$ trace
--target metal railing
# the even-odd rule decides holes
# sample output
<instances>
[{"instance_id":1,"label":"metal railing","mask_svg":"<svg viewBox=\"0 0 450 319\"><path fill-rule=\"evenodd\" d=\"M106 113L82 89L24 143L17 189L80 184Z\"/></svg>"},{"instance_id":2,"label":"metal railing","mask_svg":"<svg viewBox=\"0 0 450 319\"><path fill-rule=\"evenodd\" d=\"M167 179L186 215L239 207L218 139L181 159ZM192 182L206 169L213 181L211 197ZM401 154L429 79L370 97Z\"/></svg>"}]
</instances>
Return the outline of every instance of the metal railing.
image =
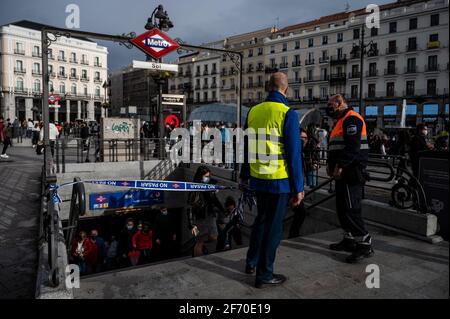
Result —
<instances>
[{"instance_id":1,"label":"metal railing","mask_svg":"<svg viewBox=\"0 0 450 319\"><path fill-rule=\"evenodd\" d=\"M86 139L80 138L72 138L65 136L55 140L54 154L57 173L65 173L67 164L74 163L99 162L121 162L138 161L142 160L146 161L151 160L161 160L169 157L168 151L170 147L174 142L169 139L148 138L132 139L101 139L95 136L90 136Z\"/></svg>"}]
</instances>

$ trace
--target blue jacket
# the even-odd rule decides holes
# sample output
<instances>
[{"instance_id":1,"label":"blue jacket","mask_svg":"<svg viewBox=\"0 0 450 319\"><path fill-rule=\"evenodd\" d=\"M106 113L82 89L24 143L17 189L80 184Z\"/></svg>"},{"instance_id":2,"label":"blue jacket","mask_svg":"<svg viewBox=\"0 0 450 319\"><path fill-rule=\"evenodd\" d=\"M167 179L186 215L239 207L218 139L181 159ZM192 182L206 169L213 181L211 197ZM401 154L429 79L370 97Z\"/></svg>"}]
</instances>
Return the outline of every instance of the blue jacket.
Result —
<instances>
[{"instance_id":1,"label":"blue jacket","mask_svg":"<svg viewBox=\"0 0 450 319\"><path fill-rule=\"evenodd\" d=\"M245 162L241 167L240 177L244 180L250 179L250 188L255 191L273 193L298 193L303 191L303 177L301 157L302 150L301 149L300 132L298 115L294 109L290 109L286 114L283 134L286 160L289 171L289 178L274 180L264 180L256 178L250 176L250 166L248 163L248 143L246 139L245 146ZM282 103L288 106L288 100L284 95L278 92L271 92L265 101ZM248 127L248 121L245 125L246 130Z\"/></svg>"}]
</instances>

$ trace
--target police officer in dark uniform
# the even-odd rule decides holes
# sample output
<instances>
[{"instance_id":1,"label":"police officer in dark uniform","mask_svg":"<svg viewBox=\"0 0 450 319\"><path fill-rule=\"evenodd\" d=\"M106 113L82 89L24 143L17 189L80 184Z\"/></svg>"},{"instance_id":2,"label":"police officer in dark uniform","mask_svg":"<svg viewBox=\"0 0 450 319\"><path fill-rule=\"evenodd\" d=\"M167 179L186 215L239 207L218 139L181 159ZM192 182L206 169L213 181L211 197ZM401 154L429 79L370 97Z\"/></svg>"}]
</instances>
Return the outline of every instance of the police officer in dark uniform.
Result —
<instances>
[{"instance_id":1,"label":"police officer in dark uniform","mask_svg":"<svg viewBox=\"0 0 450 319\"><path fill-rule=\"evenodd\" d=\"M341 242L329 245L331 250L352 252L345 260L349 263L355 263L365 258L373 256L372 239L366 228L361 212L361 203L364 184L368 178L366 171L369 150L365 120L348 105L342 95L335 95L330 98L326 112L335 122L329 141L329 156L327 169L329 177L334 177L336 181L336 208L339 220L345 236Z\"/></svg>"}]
</instances>

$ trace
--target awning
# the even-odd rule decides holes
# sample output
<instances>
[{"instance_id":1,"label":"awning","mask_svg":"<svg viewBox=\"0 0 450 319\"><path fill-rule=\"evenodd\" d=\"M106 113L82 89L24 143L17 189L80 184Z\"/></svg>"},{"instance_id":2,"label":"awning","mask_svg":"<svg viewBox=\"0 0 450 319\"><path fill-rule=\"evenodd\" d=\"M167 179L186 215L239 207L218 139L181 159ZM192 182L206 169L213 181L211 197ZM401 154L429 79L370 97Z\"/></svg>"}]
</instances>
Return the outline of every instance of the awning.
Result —
<instances>
[{"instance_id":1,"label":"awning","mask_svg":"<svg viewBox=\"0 0 450 319\"><path fill-rule=\"evenodd\" d=\"M237 120L237 106L234 104L223 104L216 103L212 104L204 105L198 107L192 111L189 117L189 122L196 120L200 120L203 122L222 122L226 123L235 124ZM247 115L249 111L249 107L242 106L241 115L241 122L243 126L246 123Z\"/></svg>"}]
</instances>

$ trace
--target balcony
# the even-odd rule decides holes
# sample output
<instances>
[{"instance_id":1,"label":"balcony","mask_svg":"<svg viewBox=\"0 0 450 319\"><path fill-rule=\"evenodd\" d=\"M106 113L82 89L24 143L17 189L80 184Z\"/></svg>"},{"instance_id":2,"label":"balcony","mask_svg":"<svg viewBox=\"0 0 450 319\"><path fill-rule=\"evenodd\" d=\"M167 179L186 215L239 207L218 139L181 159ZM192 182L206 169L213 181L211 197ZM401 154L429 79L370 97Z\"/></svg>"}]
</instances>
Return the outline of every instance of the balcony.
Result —
<instances>
[{"instance_id":1,"label":"balcony","mask_svg":"<svg viewBox=\"0 0 450 319\"><path fill-rule=\"evenodd\" d=\"M324 57L320 57L319 59L319 62L320 64L329 63L330 60L328 56Z\"/></svg>"},{"instance_id":2,"label":"balcony","mask_svg":"<svg viewBox=\"0 0 450 319\"><path fill-rule=\"evenodd\" d=\"M94 78L94 83L103 83L103 82L102 78Z\"/></svg>"},{"instance_id":3,"label":"balcony","mask_svg":"<svg viewBox=\"0 0 450 319\"><path fill-rule=\"evenodd\" d=\"M35 76L42 76L42 71L40 70L32 70L32 75Z\"/></svg>"},{"instance_id":4,"label":"balcony","mask_svg":"<svg viewBox=\"0 0 450 319\"><path fill-rule=\"evenodd\" d=\"M221 72L221 76L227 76L227 72L228 71L224 70Z\"/></svg>"},{"instance_id":5,"label":"balcony","mask_svg":"<svg viewBox=\"0 0 450 319\"><path fill-rule=\"evenodd\" d=\"M206 69L203 73L203 76L208 76L209 75L209 71L207 70Z\"/></svg>"},{"instance_id":6,"label":"balcony","mask_svg":"<svg viewBox=\"0 0 450 319\"><path fill-rule=\"evenodd\" d=\"M217 87L217 83L212 83L210 88L212 89L216 89Z\"/></svg>"},{"instance_id":7,"label":"balcony","mask_svg":"<svg viewBox=\"0 0 450 319\"><path fill-rule=\"evenodd\" d=\"M21 49L14 49L14 54L21 55L25 55L25 50Z\"/></svg>"},{"instance_id":8,"label":"balcony","mask_svg":"<svg viewBox=\"0 0 450 319\"><path fill-rule=\"evenodd\" d=\"M397 68L389 68L387 69L384 70L384 75L397 75Z\"/></svg>"},{"instance_id":9,"label":"balcony","mask_svg":"<svg viewBox=\"0 0 450 319\"><path fill-rule=\"evenodd\" d=\"M278 71L278 69L277 64L271 64L273 65L266 66L265 71L265 73L269 74L270 73L274 73Z\"/></svg>"},{"instance_id":10,"label":"balcony","mask_svg":"<svg viewBox=\"0 0 450 319\"><path fill-rule=\"evenodd\" d=\"M367 53L367 57L378 57L379 53L379 51L377 48L376 50L370 51Z\"/></svg>"},{"instance_id":11,"label":"balcony","mask_svg":"<svg viewBox=\"0 0 450 319\"><path fill-rule=\"evenodd\" d=\"M297 60L297 61L292 62L292 67L300 67L301 65L301 61Z\"/></svg>"},{"instance_id":12,"label":"balcony","mask_svg":"<svg viewBox=\"0 0 450 319\"><path fill-rule=\"evenodd\" d=\"M329 79L328 75L322 75L322 76L304 77L303 79L303 83L319 82L324 81L329 81Z\"/></svg>"},{"instance_id":13,"label":"balcony","mask_svg":"<svg viewBox=\"0 0 450 319\"><path fill-rule=\"evenodd\" d=\"M373 70L369 71L366 71L366 77L377 77L378 75L378 70Z\"/></svg>"},{"instance_id":14,"label":"balcony","mask_svg":"<svg viewBox=\"0 0 450 319\"><path fill-rule=\"evenodd\" d=\"M246 71L246 73L253 73L254 69L253 71L253 68L248 68Z\"/></svg>"},{"instance_id":15,"label":"balcony","mask_svg":"<svg viewBox=\"0 0 450 319\"><path fill-rule=\"evenodd\" d=\"M330 63L333 64L346 64L347 62L346 54L341 55L331 56Z\"/></svg>"},{"instance_id":16,"label":"balcony","mask_svg":"<svg viewBox=\"0 0 450 319\"><path fill-rule=\"evenodd\" d=\"M418 73L418 67L414 66L410 67L405 67L405 69L404 73L407 74L413 74Z\"/></svg>"},{"instance_id":17,"label":"balcony","mask_svg":"<svg viewBox=\"0 0 450 319\"><path fill-rule=\"evenodd\" d=\"M296 78L298 79L293 78L295 79L290 79L288 80L289 84L295 85L296 84L300 84L301 82L301 78Z\"/></svg>"},{"instance_id":18,"label":"balcony","mask_svg":"<svg viewBox=\"0 0 450 319\"><path fill-rule=\"evenodd\" d=\"M195 74L195 77L200 77L201 76L201 72L199 71L198 70Z\"/></svg>"},{"instance_id":19,"label":"balcony","mask_svg":"<svg viewBox=\"0 0 450 319\"><path fill-rule=\"evenodd\" d=\"M397 52L397 48L396 46L394 47L390 47L386 48L386 55L391 55L399 53Z\"/></svg>"},{"instance_id":20,"label":"balcony","mask_svg":"<svg viewBox=\"0 0 450 319\"><path fill-rule=\"evenodd\" d=\"M230 75L236 75L237 73L238 72L234 69L230 69L229 74Z\"/></svg>"},{"instance_id":21,"label":"balcony","mask_svg":"<svg viewBox=\"0 0 450 319\"><path fill-rule=\"evenodd\" d=\"M418 51L419 49L417 45L418 44L408 44L406 47L406 52L411 52Z\"/></svg>"},{"instance_id":22,"label":"balcony","mask_svg":"<svg viewBox=\"0 0 450 319\"><path fill-rule=\"evenodd\" d=\"M85 76L83 76L79 79L83 82L89 82L90 78L89 80L89 77Z\"/></svg>"},{"instance_id":23,"label":"balcony","mask_svg":"<svg viewBox=\"0 0 450 319\"><path fill-rule=\"evenodd\" d=\"M51 60L55 60L55 59L54 55L50 54L48 54L48 59Z\"/></svg>"},{"instance_id":24,"label":"balcony","mask_svg":"<svg viewBox=\"0 0 450 319\"><path fill-rule=\"evenodd\" d=\"M257 83L255 83L254 86L256 88L265 88L265 84L261 82Z\"/></svg>"},{"instance_id":25,"label":"balcony","mask_svg":"<svg viewBox=\"0 0 450 319\"><path fill-rule=\"evenodd\" d=\"M417 96L415 90L411 89L409 90L403 91L403 96L405 97L409 97L409 98Z\"/></svg>"},{"instance_id":26,"label":"balcony","mask_svg":"<svg viewBox=\"0 0 450 319\"><path fill-rule=\"evenodd\" d=\"M32 53L32 57L38 58L42 58L42 56L41 52L37 52L33 51Z\"/></svg>"},{"instance_id":27,"label":"balcony","mask_svg":"<svg viewBox=\"0 0 450 319\"><path fill-rule=\"evenodd\" d=\"M354 53L353 50L350 54L350 59L360 59L361 55L359 50L356 50Z\"/></svg>"},{"instance_id":28,"label":"balcony","mask_svg":"<svg viewBox=\"0 0 450 319\"><path fill-rule=\"evenodd\" d=\"M206 90L209 89L209 85L208 84L204 84L202 87L202 89Z\"/></svg>"},{"instance_id":29,"label":"balcony","mask_svg":"<svg viewBox=\"0 0 450 319\"><path fill-rule=\"evenodd\" d=\"M306 59L305 61L305 65L311 65L315 64L315 59Z\"/></svg>"},{"instance_id":30,"label":"balcony","mask_svg":"<svg viewBox=\"0 0 450 319\"><path fill-rule=\"evenodd\" d=\"M14 68L14 73L17 74L24 74L26 73L26 69L24 68Z\"/></svg>"},{"instance_id":31,"label":"balcony","mask_svg":"<svg viewBox=\"0 0 450 319\"><path fill-rule=\"evenodd\" d=\"M425 72L439 72L440 70L439 64L433 64L429 65L425 65Z\"/></svg>"},{"instance_id":32,"label":"balcony","mask_svg":"<svg viewBox=\"0 0 450 319\"><path fill-rule=\"evenodd\" d=\"M80 64L83 65L89 65L89 62L86 60L81 60Z\"/></svg>"},{"instance_id":33,"label":"balcony","mask_svg":"<svg viewBox=\"0 0 450 319\"><path fill-rule=\"evenodd\" d=\"M186 77L191 77L192 76L192 72L189 70L185 72L184 75Z\"/></svg>"},{"instance_id":34,"label":"balcony","mask_svg":"<svg viewBox=\"0 0 450 319\"><path fill-rule=\"evenodd\" d=\"M331 74L330 77L330 82L345 82L346 80L346 74L342 73L339 73L335 74Z\"/></svg>"},{"instance_id":35,"label":"balcony","mask_svg":"<svg viewBox=\"0 0 450 319\"><path fill-rule=\"evenodd\" d=\"M56 73L54 72L49 72L49 77L51 78L55 78L56 77Z\"/></svg>"},{"instance_id":36,"label":"balcony","mask_svg":"<svg viewBox=\"0 0 450 319\"><path fill-rule=\"evenodd\" d=\"M263 72L264 71L264 67L265 66L261 65L256 68L256 72Z\"/></svg>"},{"instance_id":37,"label":"balcony","mask_svg":"<svg viewBox=\"0 0 450 319\"><path fill-rule=\"evenodd\" d=\"M75 74L71 74L69 77L70 80L77 80L80 78Z\"/></svg>"},{"instance_id":38,"label":"balcony","mask_svg":"<svg viewBox=\"0 0 450 319\"><path fill-rule=\"evenodd\" d=\"M440 41L431 41L427 43L427 49L435 49L440 48Z\"/></svg>"},{"instance_id":39,"label":"balcony","mask_svg":"<svg viewBox=\"0 0 450 319\"><path fill-rule=\"evenodd\" d=\"M280 63L280 69L287 69L288 67L288 63L286 62L282 63Z\"/></svg>"},{"instance_id":40,"label":"balcony","mask_svg":"<svg viewBox=\"0 0 450 319\"><path fill-rule=\"evenodd\" d=\"M102 67L102 63L98 62L94 62L94 67Z\"/></svg>"},{"instance_id":41,"label":"balcony","mask_svg":"<svg viewBox=\"0 0 450 319\"><path fill-rule=\"evenodd\" d=\"M57 79L67 79L67 75L64 73L59 73L57 77L59 78Z\"/></svg>"},{"instance_id":42,"label":"balcony","mask_svg":"<svg viewBox=\"0 0 450 319\"><path fill-rule=\"evenodd\" d=\"M28 91L28 89L23 87L15 87L14 90L15 93L27 93Z\"/></svg>"},{"instance_id":43,"label":"balcony","mask_svg":"<svg viewBox=\"0 0 450 319\"><path fill-rule=\"evenodd\" d=\"M218 73L216 69L214 69L211 71L211 75L216 75Z\"/></svg>"},{"instance_id":44,"label":"balcony","mask_svg":"<svg viewBox=\"0 0 450 319\"><path fill-rule=\"evenodd\" d=\"M195 90L200 90L201 89L201 85L200 84L196 84L195 86Z\"/></svg>"},{"instance_id":45,"label":"balcony","mask_svg":"<svg viewBox=\"0 0 450 319\"><path fill-rule=\"evenodd\" d=\"M348 78L351 79L359 79L361 75L359 71L357 72L349 72L348 74Z\"/></svg>"},{"instance_id":46,"label":"balcony","mask_svg":"<svg viewBox=\"0 0 450 319\"><path fill-rule=\"evenodd\" d=\"M396 97L396 91L394 90L387 90L386 93L386 97L388 98L392 98Z\"/></svg>"},{"instance_id":47,"label":"balcony","mask_svg":"<svg viewBox=\"0 0 450 319\"><path fill-rule=\"evenodd\" d=\"M76 59L72 59L71 57L70 62L70 63L74 64L78 64L78 60Z\"/></svg>"},{"instance_id":48,"label":"balcony","mask_svg":"<svg viewBox=\"0 0 450 319\"><path fill-rule=\"evenodd\" d=\"M65 62L67 62L67 59L65 57L59 56L58 57L58 61Z\"/></svg>"}]
</instances>

